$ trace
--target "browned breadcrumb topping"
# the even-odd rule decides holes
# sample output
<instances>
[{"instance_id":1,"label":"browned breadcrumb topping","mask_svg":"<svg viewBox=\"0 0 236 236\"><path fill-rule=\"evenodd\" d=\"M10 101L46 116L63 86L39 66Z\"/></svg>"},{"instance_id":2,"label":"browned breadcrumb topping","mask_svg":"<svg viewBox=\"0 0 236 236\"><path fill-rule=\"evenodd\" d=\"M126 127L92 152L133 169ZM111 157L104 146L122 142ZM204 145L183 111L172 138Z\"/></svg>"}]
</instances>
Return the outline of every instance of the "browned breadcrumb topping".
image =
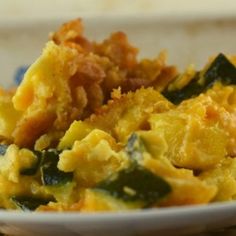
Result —
<instances>
[{"instance_id":1,"label":"browned breadcrumb topping","mask_svg":"<svg viewBox=\"0 0 236 236\"><path fill-rule=\"evenodd\" d=\"M91 41L86 38L83 33L83 26L81 20L77 19L63 25L56 32L51 35L51 39L58 45L58 49L52 52L55 62L52 66L56 74L52 76L54 81L46 81L50 78L43 78L42 86L48 87L48 94L42 94L38 84L33 91L33 86L25 86L22 90L21 95L17 94L21 98L15 99L14 104L16 109L24 113L17 123L12 136L14 143L22 147L29 147L33 146L38 138L45 133L58 134L65 131L69 127L73 120L85 119L94 113L99 114L105 109L101 107L111 98L111 94L114 89L120 88L121 93L133 91L142 87L146 87L151 86L160 92L171 81L176 77L177 71L175 67L166 65L166 56L163 51L157 58L150 60L145 59L138 61L137 56L138 50L130 44L126 35L122 32L113 33L109 38L100 43ZM61 81L57 76L62 73L64 77ZM68 56L60 56L61 50Z\"/></svg>"}]
</instances>

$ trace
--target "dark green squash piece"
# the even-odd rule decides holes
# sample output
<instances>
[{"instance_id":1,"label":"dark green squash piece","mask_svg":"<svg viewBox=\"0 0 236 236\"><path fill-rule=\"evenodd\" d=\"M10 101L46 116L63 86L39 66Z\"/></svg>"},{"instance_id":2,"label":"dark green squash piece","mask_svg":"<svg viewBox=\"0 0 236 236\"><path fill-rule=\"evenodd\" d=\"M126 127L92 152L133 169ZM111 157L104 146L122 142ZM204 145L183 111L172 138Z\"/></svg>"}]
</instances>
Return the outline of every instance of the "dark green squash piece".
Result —
<instances>
[{"instance_id":1,"label":"dark green squash piece","mask_svg":"<svg viewBox=\"0 0 236 236\"><path fill-rule=\"evenodd\" d=\"M167 98L168 100L177 105L178 104L184 100L188 99L194 96L198 95L204 91L205 89L199 82L199 77L200 73L198 72L197 72L193 79L189 82L186 86L179 90L168 91L168 89L167 89L162 92L163 96Z\"/></svg>"},{"instance_id":2,"label":"dark green squash piece","mask_svg":"<svg viewBox=\"0 0 236 236\"><path fill-rule=\"evenodd\" d=\"M224 54L220 53L211 64L210 66L204 74L205 82L205 84L207 88L212 87L212 86L216 81L220 81L222 84L227 85L235 85L236 83L236 67L228 60Z\"/></svg>"},{"instance_id":3,"label":"dark green squash piece","mask_svg":"<svg viewBox=\"0 0 236 236\"><path fill-rule=\"evenodd\" d=\"M221 53L220 53L211 64L203 75L199 72L197 72L193 79L186 86L179 90L177 90L169 91L168 88L161 93L170 101L175 104L178 104L184 100L196 96L205 91L213 86L215 82L219 81L220 82L224 85L235 85L236 83L236 67Z\"/></svg>"},{"instance_id":4,"label":"dark green squash piece","mask_svg":"<svg viewBox=\"0 0 236 236\"><path fill-rule=\"evenodd\" d=\"M28 176L35 175L40 168L41 176L41 177L43 185L53 185L53 186L57 185L61 185L73 180L73 173L66 173L62 171L61 171L57 168L57 164L59 159L59 153L56 149L52 149L50 150L45 150L41 152L39 151L33 151L37 158L37 162L31 167L26 169L21 170L21 174L24 175Z\"/></svg>"},{"instance_id":5,"label":"dark green squash piece","mask_svg":"<svg viewBox=\"0 0 236 236\"><path fill-rule=\"evenodd\" d=\"M125 150L130 158L130 167L122 170L112 175L108 178L97 185L94 189L101 190L107 193L116 198L129 202L139 202L144 207L145 207L157 202L165 196L171 191L170 185L162 178L154 174L147 169L139 165L138 162L142 160L143 156L143 152L146 151L145 145L140 137L134 132L129 138Z\"/></svg>"},{"instance_id":6,"label":"dark green squash piece","mask_svg":"<svg viewBox=\"0 0 236 236\"><path fill-rule=\"evenodd\" d=\"M8 145L4 144L0 144L0 155L5 155L6 151L8 147Z\"/></svg>"},{"instance_id":7,"label":"dark green squash piece","mask_svg":"<svg viewBox=\"0 0 236 236\"><path fill-rule=\"evenodd\" d=\"M169 184L162 178L154 174L147 169L141 166L137 165L133 165L126 169L122 170L115 174L114 174L107 179L98 184L95 189L104 191L114 197L122 200L128 202L141 202L144 208L145 207L157 202L171 192L171 188Z\"/></svg>"},{"instance_id":8,"label":"dark green squash piece","mask_svg":"<svg viewBox=\"0 0 236 236\"><path fill-rule=\"evenodd\" d=\"M62 185L68 182L71 182L73 178L73 173L71 172L68 173L61 171L57 168L57 164L59 159L59 152L58 152L55 150L48 150L43 152L42 161L41 168L40 166L41 174L41 178L43 185L52 186L58 185Z\"/></svg>"},{"instance_id":9,"label":"dark green squash piece","mask_svg":"<svg viewBox=\"0 0 236 236\"><path fill-rule=\"evenodd\" d=\"M53 200L38 198L39 197L23 196L15 196L11 198L11 199L17 207L24 211L33 211L39 207L41 205L46 205Z\"/></svg>"}]
</instances>

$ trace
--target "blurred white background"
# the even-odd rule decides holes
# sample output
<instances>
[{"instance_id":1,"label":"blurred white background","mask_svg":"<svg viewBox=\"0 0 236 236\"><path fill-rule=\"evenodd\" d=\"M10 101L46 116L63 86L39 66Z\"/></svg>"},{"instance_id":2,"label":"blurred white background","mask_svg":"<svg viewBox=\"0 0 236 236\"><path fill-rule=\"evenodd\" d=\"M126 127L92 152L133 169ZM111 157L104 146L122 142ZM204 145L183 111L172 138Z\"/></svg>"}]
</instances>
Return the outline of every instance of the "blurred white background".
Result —
<instances>
[{"instance_id":1,"label":"blurred white background","mask_svg":"<svg viewBox=\"0 0 236 236\"><path fill-rule=\"evenodd\" d=\"M5 17L35 17L39 18L47 16L54 17L66 15L77 15L92 14L90 15L99 14L152 14L173 14L184 14L188 12L207 12L210 14L216 11L223 13L234 14L236 11L236 0L160 0L36 0L0 0L0 18Z\"/></svg>"}]
</instances>

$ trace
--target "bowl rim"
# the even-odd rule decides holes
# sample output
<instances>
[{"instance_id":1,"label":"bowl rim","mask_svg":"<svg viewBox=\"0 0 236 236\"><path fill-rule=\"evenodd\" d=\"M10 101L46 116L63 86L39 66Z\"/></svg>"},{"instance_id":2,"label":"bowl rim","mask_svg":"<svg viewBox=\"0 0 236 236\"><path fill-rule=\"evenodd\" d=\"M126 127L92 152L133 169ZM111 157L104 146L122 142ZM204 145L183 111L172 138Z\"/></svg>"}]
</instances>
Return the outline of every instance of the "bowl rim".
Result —
<instances>
[{"instance_id":1,"label":"bowl rim","mask_svg":"<svg viewBox=\"0 0 236 236\"><path fill-rule=\"evenodd\" d=\"M29 223L52 223L56 224L60 223L73 223L80 222L81 224L89 222L96 224L103 222L109 223L115 220L117 223L121 222L133 221L137 222L141 220L145 220L147 221L153 219L161 218L162 220L167 219L175 219L180 216L185 216L196 217L200 215L207 215L208 217L213 216L218 214L231 213L235 214L236 210L236 204L235 200L230 202L221 202L206 204L199 205L185 206L179 206L147 209L145 210L137 210L114 212L102 212L84 213L76 212L32 212L10 211L0 210L0 221L15 222L23 222L27 221Z\"/></svg>"}]
</instances>

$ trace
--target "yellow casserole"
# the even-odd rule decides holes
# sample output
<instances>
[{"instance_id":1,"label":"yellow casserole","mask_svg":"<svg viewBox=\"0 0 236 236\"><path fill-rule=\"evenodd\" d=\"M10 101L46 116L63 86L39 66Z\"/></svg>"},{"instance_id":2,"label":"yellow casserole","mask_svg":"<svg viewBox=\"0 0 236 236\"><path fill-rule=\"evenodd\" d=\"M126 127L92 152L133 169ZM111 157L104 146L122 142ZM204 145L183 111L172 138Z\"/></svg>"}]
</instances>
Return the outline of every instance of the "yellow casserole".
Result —
<instances>
[{"instance_id":1,"label":"yellow casserole","mask_svg":"<svg viewBox=\"0 0 236 236\"><path fill-rule=\"evenodd\" d=\"M107 211L118 211L183 205L206 204L218 201L233 201L236 195L236 119L236 58L220 54L211 59L202 70L196 71L191 64L182 74L175 66L166 65L166 56L164 52L154 59L137 59L138 50L130 44L125 34L121 32L114 33L102 42L93 42L84 37L81 20L77 19L62 25L58 31L52 34L41 55L28 69L20 85L11 91L0 90L0 207L7 209L18 209L26 211L73 211L84 212Z\"/></svg>"}]
</instances>

